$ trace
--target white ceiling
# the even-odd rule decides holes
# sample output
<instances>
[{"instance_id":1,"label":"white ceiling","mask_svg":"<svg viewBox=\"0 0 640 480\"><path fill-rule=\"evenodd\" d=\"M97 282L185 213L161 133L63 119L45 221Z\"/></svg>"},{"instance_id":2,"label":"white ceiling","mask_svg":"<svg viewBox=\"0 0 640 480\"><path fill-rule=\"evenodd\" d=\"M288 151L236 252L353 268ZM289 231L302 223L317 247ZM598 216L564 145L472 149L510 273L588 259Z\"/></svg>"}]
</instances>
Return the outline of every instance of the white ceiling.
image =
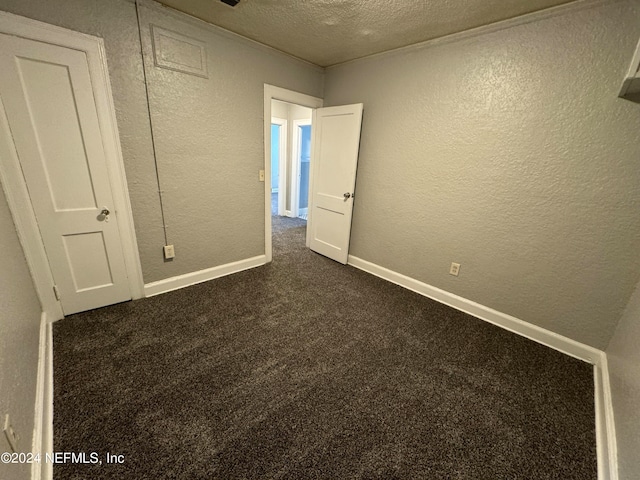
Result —
<instances>
[{"instance_id":1,"label":"white ceiling","mask_svg":"<svg viewBox=\"0 0 640 480\"><path fill-rule=\"evenodd\" d=\"M158 0L163 4L312 63L323 67L436 38L565 3L572 0L242 0L234 9L216 0Z\"/></svg>"}]
</instances>

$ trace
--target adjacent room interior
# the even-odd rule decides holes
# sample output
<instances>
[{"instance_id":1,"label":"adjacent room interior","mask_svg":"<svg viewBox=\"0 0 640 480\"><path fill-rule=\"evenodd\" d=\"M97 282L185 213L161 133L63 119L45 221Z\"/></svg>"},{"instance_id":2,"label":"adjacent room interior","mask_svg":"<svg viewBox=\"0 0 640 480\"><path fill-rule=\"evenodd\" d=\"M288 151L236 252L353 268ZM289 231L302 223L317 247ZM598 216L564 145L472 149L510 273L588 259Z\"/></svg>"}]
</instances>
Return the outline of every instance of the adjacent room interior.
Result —
<instances>
[{"instance_id":1,"label":"adjacent room interior","mask_svg":"<svg viewBox=\"0 0 640 480\"><path fill-rule=\"evenodd\" d=\"M271 175L272 215L284 216L306 220L308 216L308 205L311 150L312 110L306 107L276 100L271 101Z\"/></svg>"},{"instance_id":2,"label":"adjacent room interior","mask_svg":"<svg viewBox=\"0 0 640 480\"><path fill-rule=\"evenodd\" d=\"M0 477L12 480L90 475L94 478L411 478L564 478L633 479L640 476L640 353L640 137L639 72L640 5L634 0L594 0L451 4L452 10L429 2L379 3L180 0L0 0L0 247L0 407L2 452L111 451L113 466L0 463Z\"/></svg>"}]
</instances>

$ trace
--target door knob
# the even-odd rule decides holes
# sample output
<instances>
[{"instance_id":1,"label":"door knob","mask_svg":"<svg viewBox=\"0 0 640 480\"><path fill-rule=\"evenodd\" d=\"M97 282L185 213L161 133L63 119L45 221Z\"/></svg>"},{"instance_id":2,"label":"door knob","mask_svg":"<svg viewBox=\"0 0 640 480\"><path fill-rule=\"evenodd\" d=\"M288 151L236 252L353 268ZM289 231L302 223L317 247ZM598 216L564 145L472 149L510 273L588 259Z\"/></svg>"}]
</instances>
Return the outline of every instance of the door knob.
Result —
<instances>
[{"instance_id":1,"label":"door knob","mask_svg":"<svg viewBox=\"0 0 640 480\"><path fill-rule=\"evenodd\" d=\"M343 195L345 199L349 199L351 196L351 194L347 192L348 193L344 193Z\"/></svg>"},{"instance_id":2,"label":"door knob","mask_svg":"<svg viewBox=\"0 0 640 480\"><path fill-rule=\"evenodd\" d=\"M98 220L107 222L108 224L109 220L110 211L105 205L101 211L98 217Z\"/></svg>"}]
</instances>

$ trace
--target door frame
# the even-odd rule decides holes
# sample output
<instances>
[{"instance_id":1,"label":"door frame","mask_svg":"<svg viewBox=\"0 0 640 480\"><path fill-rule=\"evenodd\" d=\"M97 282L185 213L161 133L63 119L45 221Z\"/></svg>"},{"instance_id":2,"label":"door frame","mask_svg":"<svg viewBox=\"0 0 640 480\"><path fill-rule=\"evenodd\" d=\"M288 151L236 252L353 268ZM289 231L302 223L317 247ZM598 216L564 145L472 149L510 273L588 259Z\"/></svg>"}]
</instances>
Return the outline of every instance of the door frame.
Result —
<instances>
[{"instance_id":1,"label":"door frame","mask_svg":"<svg viewBox=\"0 0 640 480\"><path fill-rule=\"evenodd\" d=\"M278 100L299 105L313 109L322 107L324 102L322 98L315 97L264 83L264 127L263 131L264 145L265 196L265 254L267 263L272 262L272 230L270 197L271 173L270 175L271 163L270 157L271 151L270 127L271 123L271 100Z\"/></svg>"},{"instance_id":2,"label":"door frame","mask_svg":"<svg viewBox=\"0 0 640 480\"><path fill-rule=\"evenodd\" d=\"M280 138L278 166L278 215L281 216L285 214L286 202L286 193L288 189L286 187L286 171L288 128L288 120L283 118L275 117L271 117L271 124L280 126ZM269 136L269 142L271 142L271 136ZM269 164L271 166L271 158Z\"/></svg>"},{"instance_id":3,"label":"door frame","mask_svg":"<svg viewBox=\"0 0 640 480\"><path fill-rule=\"evenodd\" d=\"M292 196L291 205L292 217L298 217L300 213L299 203L300 185L300 175L301 161L300 163L301 137L299 127L312 125L312 118L307 119L298 119L293 121L292 132L292 155L291 168L292 180L291 190ZM310 192L310 182L308 187L308 192ZM309 206L309 201L307 203Z\"/></svg>"},{"instance_id":4,"label":"door frame","mask_svg":"<svg viewBox=\"0 0 640 480\"><path fill-rule=\"evenodd\" d=\"M144 297L144 286L131 207L117 125L103 39L13 14L0 11L0 33L83 51L86 55L94 92L97 114L104 147L106 163L112 192L130 290L133 299ZM43 311L51 322L65 317L60 303L56 298L53 289L54 281L29 194L13 142L4 107L0 97L0 132L8 141L0 141L0 149L7 152L0 152L0 179L35 286Z\"/></svg>"}]
</instances>

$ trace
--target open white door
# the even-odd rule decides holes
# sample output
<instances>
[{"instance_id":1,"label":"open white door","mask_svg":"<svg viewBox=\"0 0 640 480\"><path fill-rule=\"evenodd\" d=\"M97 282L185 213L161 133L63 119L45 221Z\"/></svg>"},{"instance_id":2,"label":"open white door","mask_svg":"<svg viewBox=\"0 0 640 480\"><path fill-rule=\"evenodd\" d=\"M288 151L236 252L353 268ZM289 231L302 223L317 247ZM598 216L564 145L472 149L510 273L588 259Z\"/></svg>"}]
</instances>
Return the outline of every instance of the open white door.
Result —
<instances>
[{"instance_id":1,"label":"open white door","mask_svg":"<svg viewBox=\"0 0 640 480\"><path fill-rule=\"evenodd\" d=\"M347 264L355 183L363 108L362 103L335 107L320 108L315 111L313 123L313 156L311 161L313 172L311 179L311 212L309 220L309 248L343 264Z\"/></svg>"},{"instance_id":2,"label":"open white door","mask_svg":"<svg viewBox=\"0 0 640 480\"><path fill-rule=\"evenodd\" d=\"M7 151L13 150L19 159L52 274L64 313L69 314L131 299L131 295L106 161L104 144L99 122L86 52L0 33L0 106L11 133L7 138Z\"/></svg>"}]
</instances>

